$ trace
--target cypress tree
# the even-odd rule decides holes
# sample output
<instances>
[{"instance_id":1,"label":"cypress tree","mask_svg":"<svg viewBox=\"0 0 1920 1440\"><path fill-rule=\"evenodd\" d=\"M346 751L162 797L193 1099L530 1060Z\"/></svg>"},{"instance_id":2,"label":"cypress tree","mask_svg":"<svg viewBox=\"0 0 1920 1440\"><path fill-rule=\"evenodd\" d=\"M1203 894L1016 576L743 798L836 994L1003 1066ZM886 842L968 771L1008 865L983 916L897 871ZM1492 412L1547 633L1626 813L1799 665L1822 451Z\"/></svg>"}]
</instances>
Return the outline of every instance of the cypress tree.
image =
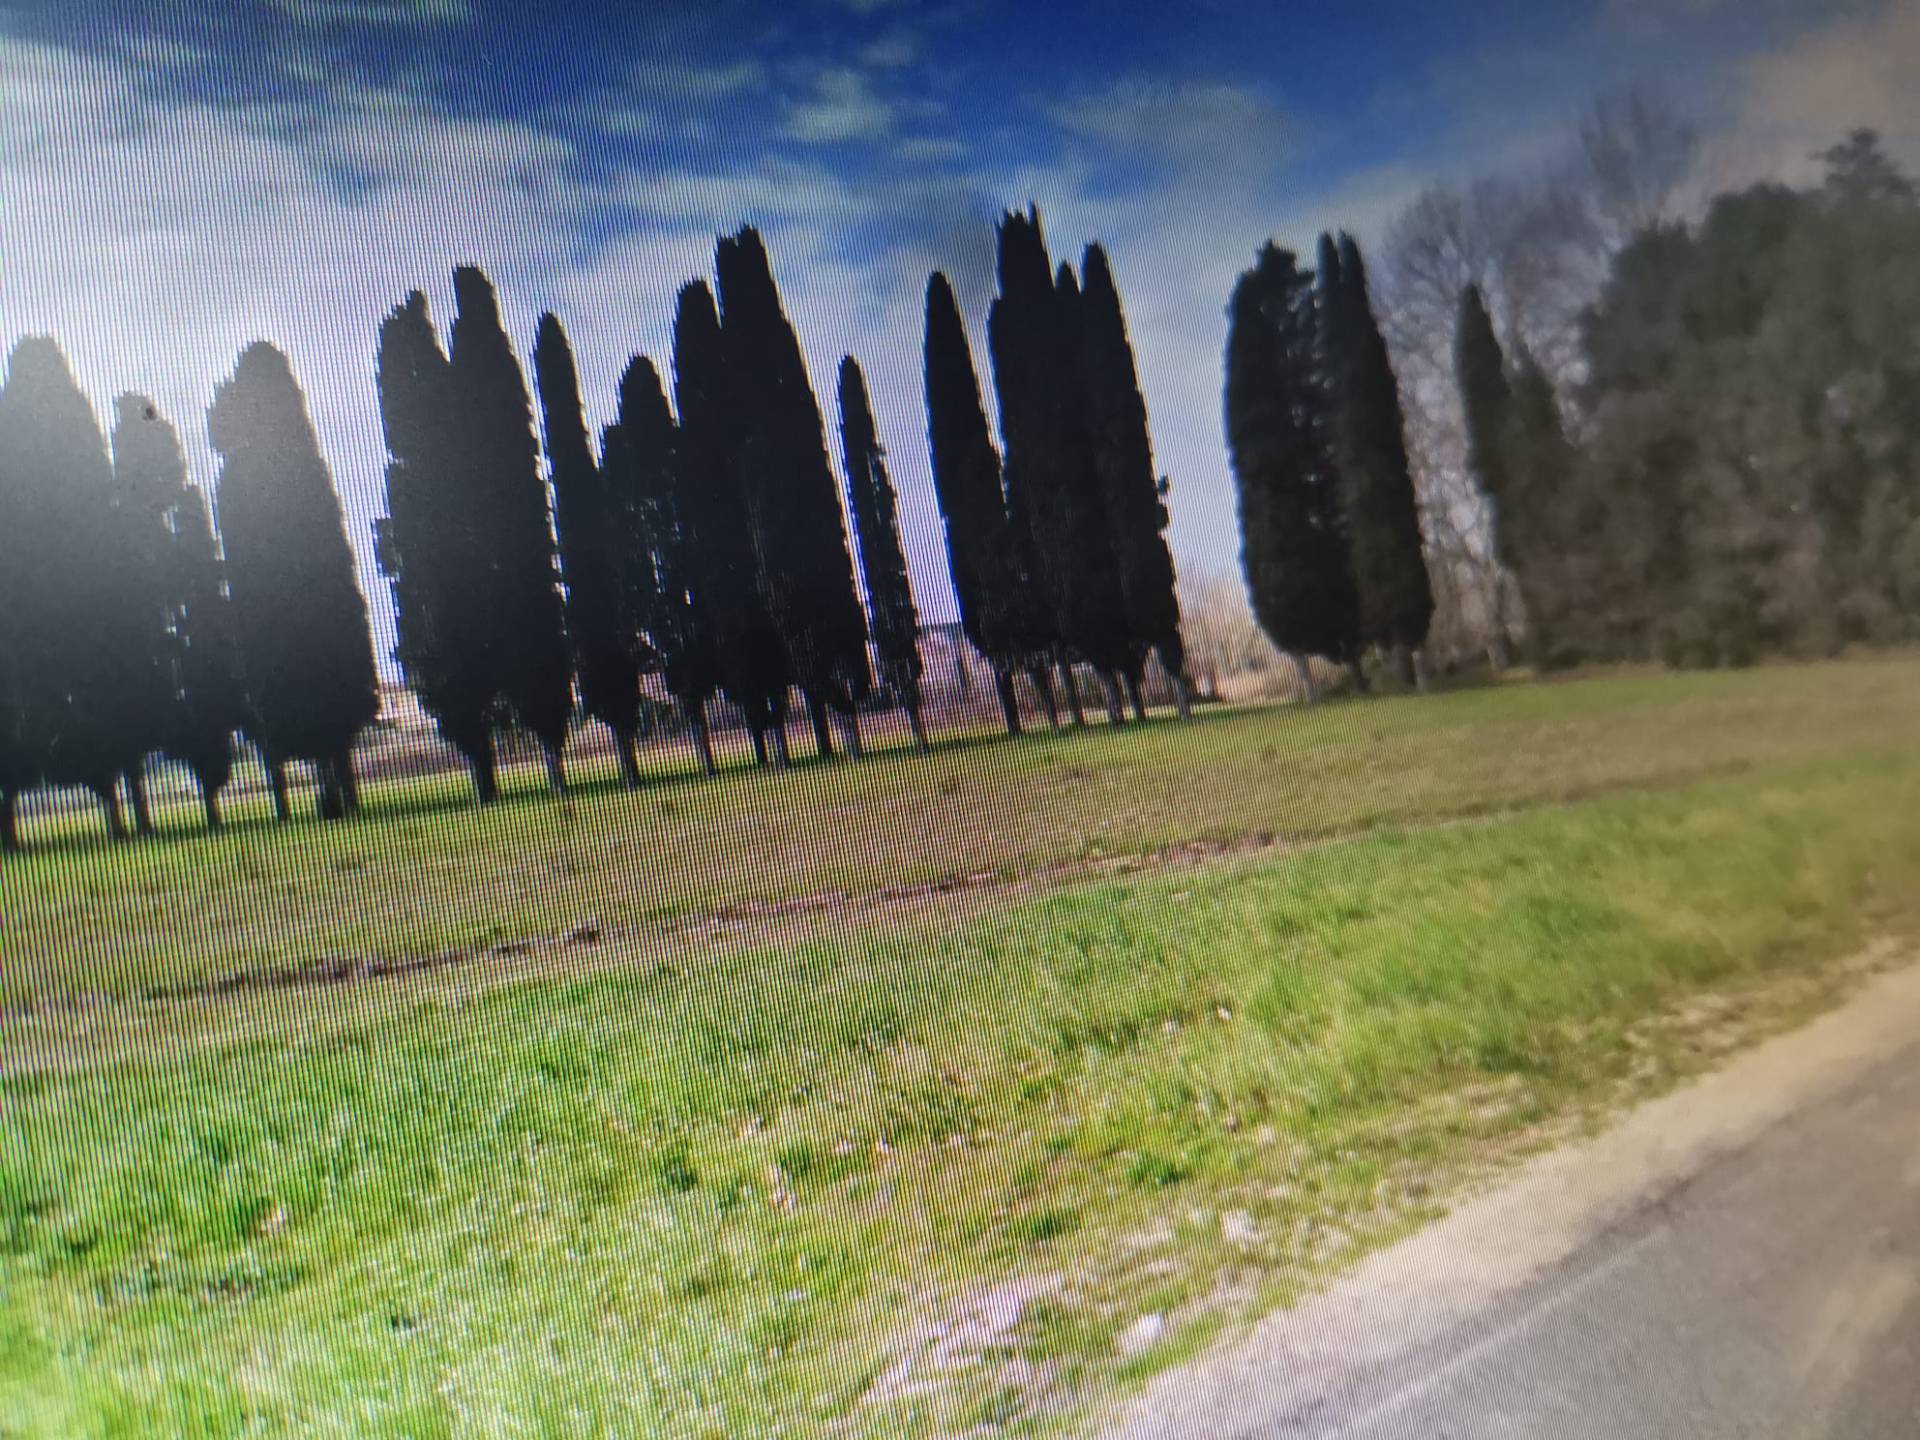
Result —
<instances>
[{"instance_id":1,"label":"cypress tree","mask_svg":"<svg viewBox=\"0 0 1920 1440\"><path fill-rule=\"evenodd\" d=\"M3 566L9 577L8 628L12 675L11 755L2 761L12 773L10 799L34 780L83 786L99 800L111 835L126 834L116 787L122 774L139 766L159 719L151 678L158 653L159 615L143 601L150 597L134 506L121 504L105 439L57 344L48 338L30 336L16 344L0 396L0 486L11 492Z\"/></svg>"},{"instance_id":2,"label":"cypress tree","mask_svg":"<svg viewBox=\"0 0 1920 1440\"><path fill-rule=\"evenodd\" d=\"M789 659L765 598L738 441L741 422L730 406L720 321L711 290L701 281L682 288L677 303L674 342L675 397L680 423L679 481L697 564L691 588L709 616L721 686L743 714L760 764L770 759L781 768L788 762L785 732L786 695L791 676Z\"/></svg>"},{"instance_id":3,"label":"cypress tree","mask_svg":"<svg viewBox=\"0 0 1920 1440\"><path fill-rule=\"evenodd\" d=\"M1293 657L1309 700L1315 693L1305 656L1315 654L1346 663L1358 653L1357 622L1345 513L1323 423L1325 398L1318 371L1318 330L1311 276L1301 271L1293 254L1270 242L1259 252L1254 268L1240 275L1231 299L1226 360L1225 427L1238 490L1245 577L1256 618L1277 647Z\"/></svg>"},{"instance_id":4,"label":"cypress tree","mask_svg":"<svg viewBox=\"0 0 1920 1440\"><path fill-rule=\"evenodd\" d=\"M1069 271L1054 275L1036 208L1009 214L999 222L998 293L989 312L989 341L1001 419L1008 514L1036 595L1050 653L1066 686L1070 712L1076 723L1085 722L1071 667L1079 659L1106 671L1121 663L1125 632L1113 555L1087 427L1078 288Z\"/></svg>"},{"instance_id":5,"label":"cypress tree","mask_svg":"<svg viewBox=\"0 0 1920 1440\"><path fill-rule=\"evenodd\" d=\"M645 597L630 573L643 556L629 483L620 485L597 464L587 435L573 353L560 322L549 312L539 320L534 355L535 376L541 404L561 567L566 586L566 622L584 709L613 732L623 777L630 787L641 783L636 745L643 713L640 683L647 658L636 603Z\"/></svg>"},{"instance_id":6,"label":"cypress tree","mask_svg":"<svg viewBox=\"0 0 1920 1440\"><path fill-rule=\"evenodd\" d=\"M1505 359L1480 287L1470 284L1462 290L1454 347L1455 374L1462 404L1469 470L1476 480L1488 515L1493 559L1511 571L1515 563L1507 510L1515 501L1508 450L1514 405ZM1504 665L1506 648L1505 616L1496 616L1497 664Z\"/></svg>"},{"instance_id":7,"label":"cypress tree","mask_svg":"<svg viewBox=\"0 0 1920 1440\"><path fill-rule=\"evenodd\" d=\"M1364 265L1353 238L1343 234L1336 243L1324 234L1320 241L1323 344L1332 411L1333 452L1347 509L1361 640L1387 648L1410 680L1414 654L1424 643L1434 607L1405 437L1405 425L1396 376L1372 308Z\"/></svg>"},{"instance_id":8,"label":"cypress tree","mask_svg":"<svg viewBox=\"0 0 1920 1440\"><path fill-rule=\"evenodd\" d=\"M1182 716L1189 710L1186 664L1172 558L1164 536L1169 518L1161 485L1156 478L1146 412L1120 298L1103 246L1088 245L1083 258L1084 292L1083 303L1088 409L1096 466L1113 532L1118 573L1135 654L1154 649L1173 685ZM1144 718L1138 665L1124 673L1137 715Z\"/></svg>"},{"instance_id":9,"label":"cypress tree","mask_svg":"<svg viewBox=\"0 0 1920 1440\"><path fill-rule=\"evenodd\" d=\"M287 811L285 765L295 759L312 762L319 780L319 813L330 818L358 808L351 753L357 735L377 715L377 691L366 605L355 583L353 558L344 533L341 507L309 420L303 395L281 350L257 341L242 351L232 375L217 386L208 417L209 438L221 458L215 503L227 564L237 651L248 700L247 730L265 759L282 819Z\"/></svg>"},{"instance_id":10,"label":"cypress tree","mask_svg":"<svg viewBox=\"0 0 1920 1440\"><path fill-rule=\"evenodd\" d=\"M1068 492L1066 508L1079 543L1063 550L1075 568L1074 605L1067 636L1072 651L1092 665L1105 695L1110 723L1125 722L1120 677L1140 674L1147 647L1136 640L1129 619L1122 576L1119 535L1099 466L1089 385L1084 300L1074 271L1063 261L1054 280L1061 360L1057 397L1060 452L1065 463L1056 480Z\"/></svg>"},{"instance_id":11,"label":"cypress tree","mask_svg":"<svg viewBox=\"0 0 1920 1440\"><path fill-rule=\"evenodd\" d=\"M113 468L112 521L118 558L108 582L118 591L112 607L124 626L125 664L116 699L128 709L129 747L136 756L123 775L138 834L154 833L145 778L145 756L164 747L171 728L174 693L172 683L173 598L168 592L169 547L177 510L188 490L183 454L175 431L146 396L126 394L117 397L110 448Z\"/></svg>"},{"instance_id":12,"label":"cypress tree","mask_svg":"<svg viewBox=\"0 0 1920 1440\"><path fill-rule=\"evenodd\" d=\"M490 802L498 792L494 737L498 684L491 644L490 562L483 522L470 491L472 476L461 468L452 369L435 333L424 296L416 290L387 316L380 331L377 379L389 461L386 471L387 516L375 523L379 563L390 584L397 627L396 656L424 711L433 717L440 735L466 759L480 803Z\"/></svg>"},{"instance_id":13,"label":"cypress tree","mask_svg":"<svg viewBox=\"0 0 1920 1440\"><path fill-rule=\"evenodd\" d=\"M864 578L874 644L882 680L906 714L915 743L924 752L927 742L922 722L920 683L923 667L918 644L919 620L899 533L896 494L885 463L885 450L878 441L864 377L857 361L850 354L842 359L838 380L842 446L849 502Z\"/></svg>"},{"instance_id":14,"label":"cypress tree","mask_svg":"<svg viewBox=\"0 0 1920 1440\"><path fill-rule=\"evenodd\" d=\"M786 316L759 232L748 226L717 245L716 260L727 383L738 433L736 449L768 601L806 699L820 755L832 753L825 712L830 708L843 716L849 751L859 753L857 708L871 690L866 634L838 492L826 451L823 424L799 342Z\"/></svg>"},{"instance_id":15,"label":"cypress tree","mask_svg":"<svg viewBox=\"0 0 1920 1440\"><path fill-rule=\"evenodd\" d=\"M938 270L929 277L926 299L924 358L930 465L944 528L950 569L964 634L994 669L996 690L1009 734L1021 732L1012 678L1017 670L1033 668L1048 646L1021 563L1025 551L1015 535L1006 510L1000 458L993 444L967 336L951 284ZM1052 698L1041 671L1042 694Z\"/></svg>"},{"instance_id":16,"label":"cypress tree","mask_svg":"<svg viewBox=\"0 0 1920 1440\"><path fill-rule=\"evenodd\" d=\"M701 561L684 492L679 429L669 407L661 377L650 359L635 355L620 378L617 423L604 431L602 466L615 492L635 518L640 550L628 582L635 614L642 620L667 691L674 696L695 739L703 770L710 775L716 771L705 706L721 680L711 627L699 581Z\"/></svg>"},{"instance_id":17,"label":"cypress tree","mask_svg":"<svg viewBox=\"0 0 1920 1440\"><path fill-rule=\"evenodd\" d=\"M525 379L501 322L494 287L479 267L461 266L454 271L456 310L448 351L459 460L481 535L488 581L482 593L489 602L486 631L497 663L497 693L512 721L537 739L545 752L550 784L564 791L563 751L573 700L550 499L539 472L539 451Z\"/></svg>"},{"instance_id":18,"label":"cypress tree","mask_svg":"<svg viewBox=\"0 0 1920 1440\"><path fill-rule=\"evenodd\" d=\"M196 779L209 829L220 827L219 795L232 776L234 734L246 721L230 601L205 499L189 482L178 434L147 397L129 394L118 397L112 445L117 485L123 499L138 516L138 530L144 542L139 575L150 593L143 599L164 617L154 672L156 716L152 746L185 766ZM137 816L148 827L144 793L129 775Z\"/></svg>"}]
</instances>

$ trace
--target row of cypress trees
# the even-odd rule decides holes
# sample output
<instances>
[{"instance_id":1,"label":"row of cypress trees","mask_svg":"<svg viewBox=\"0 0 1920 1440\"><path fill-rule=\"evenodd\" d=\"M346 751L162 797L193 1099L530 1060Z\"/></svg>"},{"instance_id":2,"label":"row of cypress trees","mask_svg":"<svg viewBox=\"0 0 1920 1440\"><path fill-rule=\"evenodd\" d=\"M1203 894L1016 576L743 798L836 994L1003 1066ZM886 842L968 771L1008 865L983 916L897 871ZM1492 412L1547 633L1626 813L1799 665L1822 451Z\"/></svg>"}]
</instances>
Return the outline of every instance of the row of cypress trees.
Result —
<instances>
[{"instance_id":1,"label":"row of cypress trees","mask_svg":"<svg viewBox=\"0 0 1920 1440\"><path fill-rule=\"evenodd\" d=\"M1293 253L1270 241L1235 285L1229 309L1224 421L1238 487L1245 573L1256 617L1278 648L1294 657L1309 699L1315 688L1304 657L1315 654L1347 666L1359 677L1361 656L1375 648L1411 682L1434 610L1398 385L1371 301L1364 262L1351 236L1321 236L1315 269L1304 268Z\"/></svg>"},{"instance_id":2,"label":"row of cypress trees","mask_svg":"<svg viewBox=\"0 0 1920 1440\"><path fill-rule=\"evenodd\" d=\"M1122 691L1143 718L1141 683L1148 655L1157 653L1184 715L1189 701L1172 562L1166 541L1166 481L1157 479L1131 344L1107 255L1098 243L1086 247L1079 276L1068 263L1052 266L1037 208L1004 214L998 228L998 290L988 315L988 341L1005 454L995 449L966 332L951 282L939 271L930 278L926 300L925 369L931 463L963 625L970 641L992 663L1007 728L1020 729L1013 677L1029 676L1051 720L1058 721L1050 671L1057 671L1074 721L1084 719L1073 665L1090 665L1102 683L1111 720L1124 718Z\"/></svg>"},{"instance_id":3,"label":"row of cypress trees","mask_svg":"<svg viewBox=\"0 0 1920 1440\"><path fill-rule=\"evenodd\" d=\"M379 327L376 383L389 459L375 554L392 591L401 668L424 709L468 765L481 802L497 794L497 735L511 728L539 741L556 789L575 705L614 734L624 777L637 785L650 675L675 699L712 773L708 704L722 693L741 711L761 763L787 764L788 694L798 690L822 756L837 717L848 753L860 753L858 715L879 682L924 748L919 625L886 458L859 363L848 355L837 373L844 517L821 412L759 233L748 227L717 242L714 284L689 282L676 299L670 388L650 358L635 355L620 378L615 421L589 436L572 348L558 318L543 314L535 336L531 394L487 276L470 265L454 272L455 313L443 347L422 293L410 294ZM286 356L262 342L244 351L209 411L218 535L171 426L143 396L121 397L110 449L55 343L35 337L15 348L0 405L0 833L17 845L16 799L37 784L87 786L123 835L122 791L146 830L145 759L160 753L193 771L214 826L238 731L261 753L281 816L289 814L288 764L310 763L323 817L359 807L352 746L378 709L371 639L337 497ZM1154 650L1186 698L1164 506L1119 297L1104 251L1089 246L1081 272L1051 266L1035 210L1001 223L1001 287L988 322L1007 461L994 446L953 288L937 273L928 286L926 381L933 466L965 631L992 663L1010 731L1020 729L1013 677L1025 673L1055 717L1054 671L1080 719L1074 665L1092 666L1118 721Z\"/></svg>"},{"instance_id":4,"label":"row of cypress trees","mask_svg":"<svg viewBox=\"0 0 1920 1440\"><path fill-rule=\"evenodd\" d=\"M152 829L143 775L147 756L160 753L186 766L201 788L208 825L219 825L219 793L231 776L234 731L244 730L262 755L281 815L288 814L287 766L296 759L313 765L325 814L345 814L358 804L350 747L378 707L365 603L355 583L338 500L287 359L269 344L250 345L215 392L207 427L220 463L215 489L221 523L218 543L202 493L189 482L178 434L147 397L128 393L117 400L110 444L55 341L31 336L14 346L0 393L0 849L18 848L18 799L42 784L83 786L100 799L111 834L128 834L120 792L132 802L134 829Z\"/></svg>"}]
</instances>

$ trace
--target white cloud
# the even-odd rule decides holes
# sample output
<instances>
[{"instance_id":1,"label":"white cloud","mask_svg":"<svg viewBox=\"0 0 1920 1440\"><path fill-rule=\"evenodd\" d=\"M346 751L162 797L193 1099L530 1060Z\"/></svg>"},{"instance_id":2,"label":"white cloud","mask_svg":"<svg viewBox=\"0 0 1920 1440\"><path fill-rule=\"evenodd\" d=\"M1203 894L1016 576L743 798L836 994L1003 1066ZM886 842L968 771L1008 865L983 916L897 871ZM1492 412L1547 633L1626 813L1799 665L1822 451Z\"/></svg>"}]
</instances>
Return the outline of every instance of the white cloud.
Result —
<instances>
[{"instance_id":1,"label":"white cloud","mask_svg":"<svg viewBox=\"0 0 1920 1440\"><path fill-rule=\"evenodd\" d=\"M1219 183L1234 175L1236 184L1268 176L1294 150L1295 126L1279 105L1250 87L1212 81L1170 81L1159 77L1134 76L1056 107L1055 121L1070 133L1097 143L1113 155L1129 161L1149 160L1179 168L1205 171Z\"/></svg>"},{"instance_id":2,"label":"white cloud","mask_svg":"<svg viewBox=\"0 0 1920 1440\"><path fill-rule=\"evenodd\" d=\"M870 80L861 71L836 66L817 73L809 96L790 105L784 132L791 138L809 145L883 139L892 129L897 115L894 106L875 93Z\"/></svg>"}]
</instances>

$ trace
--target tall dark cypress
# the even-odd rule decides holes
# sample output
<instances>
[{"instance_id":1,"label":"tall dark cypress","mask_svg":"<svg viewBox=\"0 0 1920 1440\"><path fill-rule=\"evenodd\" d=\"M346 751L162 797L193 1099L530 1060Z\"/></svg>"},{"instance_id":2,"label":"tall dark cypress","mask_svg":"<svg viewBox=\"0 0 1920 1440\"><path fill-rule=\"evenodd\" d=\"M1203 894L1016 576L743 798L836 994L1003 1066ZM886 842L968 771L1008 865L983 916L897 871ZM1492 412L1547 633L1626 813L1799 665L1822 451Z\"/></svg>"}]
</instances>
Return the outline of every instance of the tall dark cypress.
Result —
<instances>
[{"instance_id":1,"label":"tall dark cypress","mask_svg":"<svg viewBox=\"0 0 1920 1440\"><path fill-rule=\"evenodd\" d=\"M185 459L176 433L147 396L124 394L116 398L111 446L113 481L110 509L118 558L108 582L118 593L112 607L121 618L127 648L118 697L128 709L128 748L137 756L122 775L138 833L151 834L154 829L146 785L145 758L165 745L172 722L172 598L167 592L167 553L176 512L187 491Z\"/></svg>"},{"instance_id":2,"label":"tall dark cypress","mask_svg":"<svg viewBox=\"0 0 1920 1440\"><path fill-rule=\"evenodd\" d=\"M1412 655L1424 644L1434 607L1405 437L1405 424L1396 375L1372 308L1364 265L1353 238L1343 233L1337 242L1323 234L1320 245L1323 345L1332 410L1333 452L1347 509L1362 641L1387 648L1411 679Z\"/></svg>"},{"instance_id":3,"label":"tall dark cypress","mask_svg":"<svg viewBox=\"0 0 1920 1440\"><path fill-rule=\"evenodd\" d=\"M675 699L693 735L704 772L714 774L715 767L706 707L721 678L704 592L700 584L701 560L684 490L679 428L669 407L661 377L650 358L633 356L620 380L617 423L603 433L602 467L619 502L634 517L640 552L628 574L629 601L644 628L666 689Z\"/></svg>"},{"instance_id":4,"label":"tall dark cypress","mask_svg":"<svg viewBox=\"0 0 1920 1440\"><path fill-rule=\"evenodd\" d=\"M1048 640L1020 562L1024 553L1007 516L1000 458L993 443L966 332L950 282L937 270L929 278L926 296L924 358L930 465L944 526L949 564L964 634L994 668L996 688L1009 734L1021 729L1012 678L1017 671L1032 668L1048 649Z\"/></svg>"},{"instance_id":5,"label":"tall dark cypress","mask_svg":"<svg viewBox=\"0 0 1920 1440\"><path fill-rule=\"evenodd\" d=\"M786 693L793 675L782 637L766 602L738 443L741 422L731 408L720 322L711 290L701 281L684 286L678 297L674 337L675 400L680 424L679 478L698 563L692 587L709 617L721 686L745 719L758 759L776 764L787 764L785 729Z\"/></svg>"},{"instance_id":6,"label":"tall dark cypress","mask_svg":"<svg viewBox=\"0 0 1920 1440\"><path fill-rule=\"evenodd\" d=\"M919 621L899 532L896 494L885 463L885 451L878 439L863 373L853 355L842 357L838 380L842 446L849 503L865 584L874 648L883 682L906 713L915 743L923 751L928 747L921 716Z\"/></svg>"},{"instance_id":7,"label":"tall dark cypress","mask_svg":"<svg viewBox=\"0 0 1920 1440\"><path fill-rule=\"evenodd\" d=\"M1454 346L1455 375L1460 395L1466 435L1468 468L1478 485L1487 514L1493 560L1511 571L1516 563L1510 521L1518 518L1510 453L1510 436L1514 411L1514 394L1506 372L1505 358L1480 288L1470 284L1462 292ZM1496 602L1494 663L1504 665L1508 644L1503 585L1495 589Z\"/></svg>"},{"instance_id":8,"label":"tall dark cypress","mask_svg":"<svg viewBox=\"0 0 1920 1440\"><path fill-rule=\"evenodd\" d=\"M1056 479L1068 492L1067 505L1079 541L1070 552L1075 569L1074 610L1070 613L1067 638L1072 652L1092 665L1105 695L1110 723L1121 724L1125 718L1121 677L1140 675L1148 647L1134 635L1125 598L1119 535L1099 466L1089 387L1084 299L1072 268L1062 261L1055 277L1056 322L1061 359L1057 382L1057 422L1063 466Z\"/></svg>"},{"instance_id":9,"label":"tall dark cypress","mask_svg":"<svg viewBox=\"0 0 1920 1440\"><path fill-rule=\"evenodd\" d=\"M317 770L320 814L333 817L358 807L351 748L360 732L377 715L377 691L366 604L357 587L339 501L286 355L263 341L243 350L232 375L216 388L208 419L209 437L221 460L215 503L227 564L238 654L248 700L248 731L266 761L280 814L286 816L285 767L290 760L309 760Z\"/></svg>"},{"instance_id":10,"label":"tall dark cypress","mask_svg":"<svg viewBox=\"0 0 1920 1440\"><path fill-rule=\"evenodd\" d=\"M21 339L12 353L0 403L0 485L10 493L0 565L9 575L8 639L0 648L11 653L11 734L0 760L13 774L9 797L36 781L84 786L99 800L111 835L125 834L117 784L158 741L159 697L154 684L161 626L139 529L144 513L119 495L104 436L55 341L41 337Z\"/></svg>"},{"instance_id":11,"label":"tall dark cypress","mask_svg":"<svg viewBox=\"0 0 1920 1440\"><path fill-rule=\"evenodd\" d=\"M820 754L831 753L827 709L843 716L849 750L859 753L857 708L871 689L865 630L838 492L826 451L823 424L798 340L786 316L759 232L749 227L717 244L716 262L728 391L738 432L736 447L768 601L805 696Z\"/></svg>"},{"instance_id":12,"label":"tall dark cypress","mask_svg":"<svg viewBox=\"0 0 1920 1440\"><path fill-rule=\"evenodd\" d=\"M1359 653L1358 625L1345 516L1338 480L1327 451L1313 281L1291 253L1270 242L1259 253L1254 268L1240 275L1231 299L1226 360L1225 427L1238 490L1245 577L1256 618L1277 647L1293 657L1309 700L1315 693L1304 657L1317 654L1344 663Z\"/></svg>"},{"instance_id":13,"label":"tall dark cypress","mask_svg":"<svg viewBox=\"0 0 1920 1440\"><path fill-rule=\"evenodd\" d=\"M1114 540L1117 567L1135 654L1155 650L1173 685L1182 715L1188 710L1186 663L1172 557L1164 535L1169 518L1162 486L1156 475L1146 413L1121 301L1104 247L1088 245L1083 258L1084 293L1083 302L1088 414L1096 464ZM1137 666L1124 673L1137 715L1145 718Z\"/></svg>"},{"instance_id":14,"label":"tall dark cypress","mask_svg":"<svg viewBox=\"0 0 1920 1440\"><path fill-rule=\"evenodd\" d=\"M588 439L572 348L558 319L549 312L539 319L533 362L543 419L561 567L566 587L566 621L584 710L613 732L623 777L630 787L640 784L637 743L643 713L640 681L648 659L636 604L645 594L632 580L633 568L645 559L629 484L619 484L597 464Z\"/></svg>"},{"instance_id":15,"label":"tall dark cypress","mask_svg":"<svg viewBox=\"0 0 1920 1440\"><path fill-rule=\"evenodd\" d=\"M497 662L497 692L513 722L536 737L545 752L550 780L556 790L564 788L563 751L573 700L549 493L539 473L539 453L525 378L503 327L493 286L478 267L462 266L453 272L457 308L448 350L459 460L484 539L490 644Z\"/></svg>"},{"instance_id":16,"label":"tall dark cypress","mask_svg":"<svg viewBox=\"0 0 1920 1440\"><path fill-rule=\"evenodd\" d=\"M466 759L481 804L498 793L494 737L498 685L491 638L491 570L483 520L470 493L471 476L462 469L451 367L435 333L424 296L416 290L387 316L380 329L377 380L389 461L386 472L387 515L375 523L379 562L390 583L398 638L395 656L424 711L434 718L441 736Z\"/></svg>"},{"instance_id":17,"label":"tall dark cypress","mask_svg":"<svg viewBox=\"0 0 1920 1440\"><path fill-rule=\"evenodd\" d=\"M163 616L153 674L157 712L152 746L187 767L198 785L208 828L220 827L219 795L233 774L233 736L246 721L230 600L205 498L187 479L184 455L175 430L145 395L119 396L112 442L117 486L123 499L138 516L138 530L144 542L139 572L150 593L145 600ZM136 813L148 825L142 788L132 785Z\"/></svg>"},{"instance_id":18,"label":"tall dark cypress","mask_svg":"<svg viewBox=\"0 0 1920 1440\"><path fill-rule=\"evenodd\" d=\"M1049 647L1065 684L1074 721L1084 719L1071 667L1079 659L1105 672L1124 663L1124 614L1086 420L1083 355L1078 320L1079 291L1069 271L1054 275L1036 208L1004 215L999 227L998 292L989 313L989 341L1001 418L1008 514L1047 622Z\"/></svg>"}]
</instances>

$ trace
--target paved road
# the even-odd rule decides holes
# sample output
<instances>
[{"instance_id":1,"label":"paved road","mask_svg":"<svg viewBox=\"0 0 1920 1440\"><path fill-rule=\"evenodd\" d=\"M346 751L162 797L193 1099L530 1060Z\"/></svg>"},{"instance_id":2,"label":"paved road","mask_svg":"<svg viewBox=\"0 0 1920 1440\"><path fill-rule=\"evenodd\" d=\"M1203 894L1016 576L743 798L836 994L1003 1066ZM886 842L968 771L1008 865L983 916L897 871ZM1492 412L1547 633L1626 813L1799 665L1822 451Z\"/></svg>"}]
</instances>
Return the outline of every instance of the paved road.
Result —
<instances>
[{"instance_id":1,"label":"paved road","mask_svg":"<svg viewBox=\"0 0 1920 1440\"><path fill-rule=\"evenodd\" d=\"M1130 1437L1212 1436L1384 1440L1916 1440L1920 1435L1920 1022L1920 986L1911 971L1822 1023L1635 1117L1615 1137L1567 1156L1366 1266L1354 1282L1270 1325L1239 1354L1160 1384L1121 1432Z\"/></svg>"}]
</instances>

